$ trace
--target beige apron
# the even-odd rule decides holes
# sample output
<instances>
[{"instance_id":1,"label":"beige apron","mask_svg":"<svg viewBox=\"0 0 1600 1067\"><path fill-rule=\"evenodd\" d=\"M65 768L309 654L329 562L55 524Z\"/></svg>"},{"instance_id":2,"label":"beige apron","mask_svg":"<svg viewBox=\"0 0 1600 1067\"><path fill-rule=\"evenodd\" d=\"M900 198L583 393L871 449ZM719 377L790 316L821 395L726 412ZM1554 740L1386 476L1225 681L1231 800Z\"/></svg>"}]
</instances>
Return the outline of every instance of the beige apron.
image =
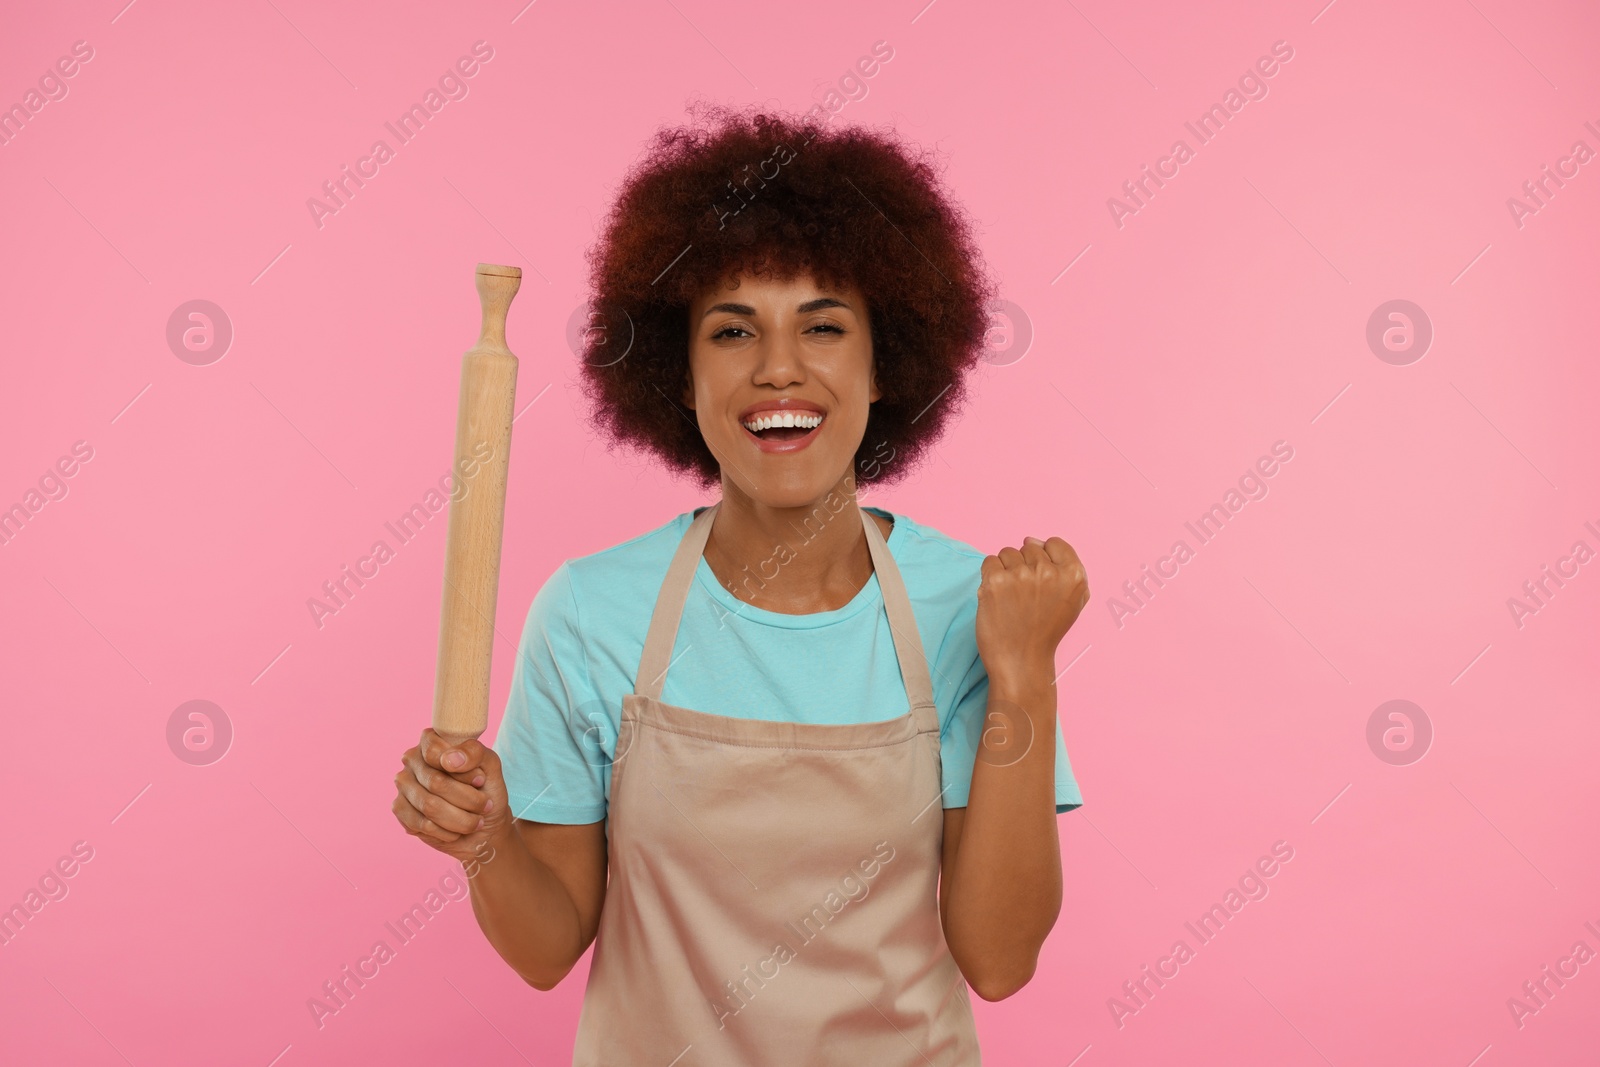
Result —
<instances>
[{"instance_id":1,"label":"beige apron","mask_svg":"<svg viewBox=\"0 0 1600 1067\"><path fill-rule=\"evenodd\" d=\"M625 695L610 782L608 821L609 881L575 1043L574 1067L752 1067L850 1064L856 1067L972 1067L981 1061L967 985L945 942L937 902L943 820L938 716L918 630L903 580L877 526L863 508L861 515L911 710L884 721L844 724L797 723L730 717L669 705L660 699L683 608L720 504L700 512L682 539L655 604L633 694ZM838 679L818 674L815 700L826 701Z\"/></svg>"}]
</instances>

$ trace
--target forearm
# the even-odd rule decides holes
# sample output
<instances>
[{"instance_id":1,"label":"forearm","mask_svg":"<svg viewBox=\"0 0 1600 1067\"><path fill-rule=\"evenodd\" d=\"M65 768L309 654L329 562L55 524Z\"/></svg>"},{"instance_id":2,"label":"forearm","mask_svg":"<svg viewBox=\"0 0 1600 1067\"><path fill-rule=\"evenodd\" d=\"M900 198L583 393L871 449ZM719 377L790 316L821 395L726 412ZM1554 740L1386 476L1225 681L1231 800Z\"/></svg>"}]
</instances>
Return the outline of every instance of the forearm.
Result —
<instances>
[{"instance_id":1,"label":"forearm","mask_svg":"<svg viewBox=\"0 0 1600 1067\"><path fill-rule=\"evenodd\" d=\"M944 891L946 936L952 952L975 989L988 1000L1008 996L1031 979L1043 943L1058 917L1062 899L1062 876L1055 806L1056 693L1051 662L1041 662L991 677L985 731L988 742L981 743L975 760L967 808L953 866Z\"/></svg>"},{"instance_id":2,"label":"forearm","mask_svg":"<svg viewBox=\"0 0 1600 1067\"><path fill-rule=\"evenodd\" d=\"M588 946L578 911L569 893L552 869L533 855L513 823L492 842L494 850L490 859L469 865L472 909L484 934L496 951L526 982L544 991L554 987L570 970Z\"/></svg>"}]
</instances>

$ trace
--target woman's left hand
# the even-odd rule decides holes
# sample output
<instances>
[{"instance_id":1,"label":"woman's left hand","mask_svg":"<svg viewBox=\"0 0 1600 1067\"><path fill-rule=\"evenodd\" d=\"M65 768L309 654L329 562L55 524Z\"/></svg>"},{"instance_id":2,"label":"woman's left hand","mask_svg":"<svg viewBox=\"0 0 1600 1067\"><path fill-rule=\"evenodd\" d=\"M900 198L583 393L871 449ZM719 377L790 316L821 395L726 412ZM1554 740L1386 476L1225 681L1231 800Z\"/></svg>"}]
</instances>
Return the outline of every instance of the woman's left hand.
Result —
<instances>
[{"instance_id":1,"label":"woman's left hand","mask_svg":"<svg viewBox=\"0 0 1600 1067\"><path fill-rule=\"evenodd\" d=\"M1043 540L1027 536L1021 548L1007 547L983 559L975 630L979 652L991 679L1025 678L1027 672L1053 666L1057 646L1088 601L1089 593L1084 567L1072 546L1058 536Z\"/></svg>"}]
</instances>

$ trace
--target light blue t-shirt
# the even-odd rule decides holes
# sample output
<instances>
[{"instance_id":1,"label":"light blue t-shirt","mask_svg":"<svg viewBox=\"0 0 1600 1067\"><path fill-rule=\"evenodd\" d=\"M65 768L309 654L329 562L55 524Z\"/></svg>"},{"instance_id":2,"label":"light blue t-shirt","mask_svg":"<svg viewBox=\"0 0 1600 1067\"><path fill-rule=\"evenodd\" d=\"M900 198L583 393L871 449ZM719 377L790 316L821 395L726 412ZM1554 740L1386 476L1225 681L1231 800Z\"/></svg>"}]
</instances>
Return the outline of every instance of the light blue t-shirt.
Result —
<instances>
[{"instance_id":1,"label":"light blue t-shirt","mask_svg":"<svg viewBox=\"0 0 1600 1067\"><path fill-rule=\"evenodd\" d=\"M602 551L563 562L539 590L526 617L510 694L493 746L501 759L513 816L537 822L584 825L605 818L622 698L633 690L650 619L670 562L695 514L691 510L646 533ZM725 716L814 723L875 722L905 715L909 706L876 573L841 609L800 615L769 611L740 600L720 584L702 555L683 612L661 698L665 703ZM965 807L986 710L988 678L976 645L975 622L983 552L905 517L874 507L866 509L894 521L886 543L903 577L921 635L941 724L943 807ZM1056 812L1070 811L1082 803L1058 724L1055 730ZM758 583L757 566L746 572Z\"/></svg>"}]
</instances>

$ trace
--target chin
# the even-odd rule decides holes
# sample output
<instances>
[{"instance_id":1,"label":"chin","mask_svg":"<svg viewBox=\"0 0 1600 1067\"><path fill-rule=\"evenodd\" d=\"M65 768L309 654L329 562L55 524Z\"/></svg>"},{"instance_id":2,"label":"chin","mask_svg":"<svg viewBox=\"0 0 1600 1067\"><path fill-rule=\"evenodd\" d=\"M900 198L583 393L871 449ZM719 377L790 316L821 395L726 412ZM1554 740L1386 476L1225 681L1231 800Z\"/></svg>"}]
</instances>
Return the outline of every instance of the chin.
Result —
<instances>
[{"instance_id":1,"label":"chin","mask_svg":"<svg viewBox=\"0 0 1600 1067\"><path fill-rule=\"evenodd\" d=\"M737 474L733 481L752 500L764 506L776 509L808 508L820 505L837 489L834 508L846 497L840 484L845 472L842 468L838 473L819 474L814 472L791 471L785 476L775 476L762 479L762 484L755 486L747 484L745 476Z\"/></svg>"}]
</instances>

